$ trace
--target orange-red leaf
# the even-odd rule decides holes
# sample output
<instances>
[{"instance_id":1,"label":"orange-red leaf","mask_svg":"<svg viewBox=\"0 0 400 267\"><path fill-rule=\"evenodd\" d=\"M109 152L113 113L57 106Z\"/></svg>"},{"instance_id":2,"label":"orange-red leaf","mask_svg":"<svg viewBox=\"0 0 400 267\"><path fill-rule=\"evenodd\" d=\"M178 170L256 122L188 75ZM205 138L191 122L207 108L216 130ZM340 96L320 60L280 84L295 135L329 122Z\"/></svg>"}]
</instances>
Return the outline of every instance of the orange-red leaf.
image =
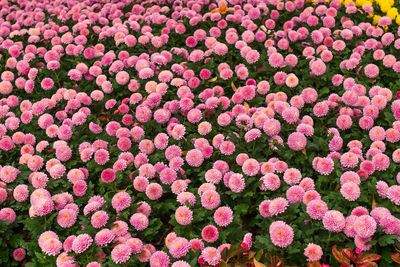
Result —
<instances>
[{"instance_id":1,"label":"orange-red leaf","mask_svg":"<svg viewBox=\"0 0 400 267\"><path fill-rule=\"evenodd\" d=\"M393 261L400 264L400 254L398 253L394 253L390 255L392 256L391 257Z\"/></svg>"},{"instance_id":2,"label":"orange-red leaf","mask_svg":"<svg viewBox=\"0 0 400 267\"><path fill-rule=\"evenodd\" d=\"M215 82L218 78L218 76L215 77L210 79L209 78L208 82Z\"/></svg>"},{"instance_id":3,"label":"orange-red leaf","mask_svg":"<svg viewBox=\"0 0 400 267\"><path fill-rule=\"evenodd\" d=\"M357 260L356 259L356 258L352 250L348 248L344 248L343 250L342 248L342 254L347 258L353 261Z\"/></svg>"},{"instance_id":4,"label":"orange-red leaf","mask_svg":"<svg viewBox=\"0 0 400 267\"><path fill-rule=\"evenodd\" d=\"M372 209L376 208L378 205L379 204L375 201L374 196L373 194L372 196Z\"/></svg>"},{"instance_id":5,"label":"orange-red leaf","mask_svg":"<svg viewBox=\"0 0 400 267\"><path fill-rule=\"evenodd\" d=\"M367 263L363 263L359 265L356 266L363 267L378 267L378 264L374 262L369 262Z\"/></svg>"},{"instance_id":6,"label":"orange-red leaf","mask_svg":"<svg viewBox=\"0 0 400 267\"><path fill-rule=\"evenodd\" d=\"M230 251L228 252L227 263L229 260L230 259L242 253L248 251L245 248L239 247L238 248L232 251Z\"/></svg>"},{"instance_id":7,"label":"orange-red leaf","mask_svg":"<svg viewBox=\"0 0 400 267\"><path fill-rule=\"evenodd\" d=\"M343 255L341 251L337 250L337 248L335 244L332 249L332 252L337 261L342 264L349 265L350 261L350 260Z\"/></svg>"},{"instance_id":8,"label":"orange-red leaf","mask_svg":"<svg viewBox=\"0 0 400 267\"><path fill-rule=\"evenodd\" d=\"M250 259L254 258L256 254L256 252L249 252L248 257Z\"/></svg>"},{"instance_id":9,"label":"orange-red leaf","mask_svg":"<svg viewBox=\"0 0 400 267\"><path fill-rule=\"evenodd\" d=\"M340 188L340 184L337 184L334 191L337 192Z\"/></svg>"},{"instance_id":10,"label":"orange-red leaf","mask_svg":"<svg viewBox=\"0 0 400 267\"><path fill-rule=\"evenodd\" d=\"M357 263L361 264L362 263L367 263L379 260L381 257L380 255L376 254L367 254L362 256L358 259Z\"/></svg>"},{"instance_id":11,"label":"orange-red leaf","mask_svg":"<svg viewBox=\"0 0 400 267\"><path fill-rule=\"evenodd\" d=\"M238 91L237 90L237 88L233 82L232 80L231 85L231 86L234 92Z\"/></svg>"},{"instance_id":12,"label":"orange-red leaf","mask_svg":"<svg viewBox=\"0 0 400 267\"><path fill-rule=\"evenodd\" d=\"M309 262L307 265L307 267L321 267L321 263L319 261L315 261L313 262Z\"/></svg>"},{"instance_id":13,"label":"orange-red leaf","mask_svg":"<svg viewBox=\"0 0 400 267\"><path fill-rule=\"evenodd\" d=\"M99 120L103 122L105 121L109 121L109 120L108 116L106 116L102 115L98 117Z\"/></svg>"},{"instance_id":14,"label":"orange-red leaf","mask_svg":"<svg viewBox=\"0 0 400 267\"><path fill-rule=\"evenodd\" d=\"M253 263L255 267L265 267L267 266L263 264L258 261L254 258L253 259Z\"/></svg>"},{"instance_id":15,"label":"orange-red leaf","mask_svg":"<svg viewBox=\"0 0 400 267\"><path fill-rule=\"evenodd\" d=\"M283 265L283 260L281 259L277 256L272 256L271 259L271 265L269 266L278 267L282 267Z\"/></svg>"},{"instance_id":16,"label":"orange-red leaf","mask_svg":"<svg viewBox=\"0 0 400 267\"><path fill-rule=\"evenodd\" d=\"M248 112L250 108L247 102L244 102L243 104L246 110L246 112Z\"/></svg>"}]
</instances>

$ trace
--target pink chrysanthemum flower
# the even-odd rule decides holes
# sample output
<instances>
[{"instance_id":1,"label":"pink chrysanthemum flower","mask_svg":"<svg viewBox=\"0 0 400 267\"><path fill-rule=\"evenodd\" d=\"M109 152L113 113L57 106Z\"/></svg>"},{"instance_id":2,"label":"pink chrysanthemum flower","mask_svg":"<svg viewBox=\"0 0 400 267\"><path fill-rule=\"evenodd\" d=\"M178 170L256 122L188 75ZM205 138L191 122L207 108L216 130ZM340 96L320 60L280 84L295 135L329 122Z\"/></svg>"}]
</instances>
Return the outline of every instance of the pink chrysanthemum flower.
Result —
<instances>
[{"instance_id":1,"label":"pink chrysanthemum flower","mask_svg":"<svg viewBox=\"0 0 400 267\"><path fill-rule=\"evenodd\" d=\"M354 224L356 220L358 217L354 215L351 215L347 217L345 221L345 228L343 230L344 234L349 237L353 237L353 239L356 235L356 233L354 229Z\"/></svg>"},{"instance_id":2,"label":"pink chrysanthemum flower","mask_svg":"<svg viewBox=\"0 0 400 267\"><path fill-rule=\"evenodd\" d=\"M107 221L108 221L109 217L107 213L108 212L102 211L96 211L91 217L91 225L95 228L100 228L106 225Z\"/></svg>"},{"instance_id":3,"label":"pink chrysanthemum flower","mask_svg":"<svg viewBox=\"0 0 400 267\"><path fill-rule=\"evenodd\" d=\"M245 180L241 174L239 174L233 173L229 178L228 185L231 190L236 193L239 193L243 191L245 187Z\"/></svg>"},{"instance_id":4,"label":"pink chrysanthemum flower","mask_svg":"<svg viewBox=\"0 0 400 267\"><path fill-rule=\"evenodd\" d=\"M185 205L185 203L187 203L192 206L196 203L196 198L194 194L189 192L182 192L177 195L177 200L181 205Z\"/></svg>"},{"instance_id":5,"label":"pink chrysanthemum flower","mask_svg":"<svg viewBox=\"0 0 400 267\"><path fill-rule=\"evenodd\" d=\"M286 211L286 210L288 206L288 201L285 199L281 197L280 197L273 199L269 204L269 213L273 216L280 214Z\"/></svg>"},{"instance_id":6,"label":"pink chrysanthemum flower","mask_svg":"<svg viewBox=\"0 0 400 267\"><path fill-rule=\"evenodd\" d=\"M95 242L97 246L106 246L111 243L114 239L116 235L115 236L114 232L108 229L103 229L96 233L95 238Z\"/></svg>"},{"instance_id":7,"label":"pink chrysanthemum flower","mask_svg":"<svg viewBox=\"0 0 400 267\"><path fill-rule=\"evenodd\" d=\"M123 192L119 192L114 195L111 202L112 203L112 207L118 212L123 210L127 208L131 205L131 197L127 192L121 191Z\"/></svg>"},{"instance_id":8,"label":"pink chrysanthemum flower","mask_svg":"<svg viewBox=\"0 0 400 267\"><path fill-rule=\"evenodd\" d=\"M175 212L175 218L177 222L181 225L186 225L190 224L193 218L193 213L189 208L185 206L182 206L178 208L177 209Z\"/></svg>"},{"instance_id":9,"label":"pink chrysanthemum flower","mask_svg":"<svg viewBox=\"0 0 400 267\"><path fill-rule=\"evenodd\" d=\"M266 173L261 179L263 182L261 190L269 190L273 191L277 190L280 186L281 184L279 176L273 173Z\"/></svg>"},{"instance_id":10,"label":"pink chrysanthemum flower","mask_svg":"<svg viewBox=\"0 0 400 267\"><path fill-rule=\"evenodd\" d=\"M203 249L201 255L203 257L204 261L213 266L217 265L220 261L221 259L221 255L219 251L216 248L212 247L207 247Z\"/></svg>"},{"instance_id":11,"label":"pink chrysanthemum flower","mask_svg":"<svg viewBox=\"0 0 400 267\"><path fill-rule=\"evenodd\" d=\"M303 187L299 186L291 186L286 192L286 197L290 203L293 203L302 202L305 191L304 191Z\"/></svg>"},{"instance_id":12,"label":"pink chrysanthemum flower","mask_svg":"<svg viewBox=\"0 0 400 267\"><path fill-rule=\"evenodd\" d=\"M259 206L259 211L261 215L261 216L266 217L271 217L272 215L269 210L269 206L271 202L271 200L265 200L261 202Z\"/></svg>"},{"instance_id":13,"label":"pink chrysanthemum flower","mask_svg":"<svg viewBox=\"0 0 400 267\"><path fill-rule=\"evenodd\" d=\"M312 219L319 220L323 219L323 218L325 214L328 210L328 208L327 204L323 201L319 199L317 199L310 201L307 205L307 212Z\"/></svg>"},{"instance_id":14,"label":"pink chrysanthemum flower","mask_svg":"<svg viewBox=\"0 0 400 267\"><path fill-rule=\"evenodd\" d=\"M218 238L219 234L218 230L215 226L211 225L208 225L204 227L201 233L202 238L207 242L211 243L215 242Z\"/></svg>"},{"instance_id":15,"label":"pink chrysanthemum flower","mask_svg":"<svg viewBox=\"0 0 400 267\"><path fill-rule=\"evenodd\" d=\"M351 213L351 215L353 215L358 216L358 217L363 215L367 215L369 214L368 210L364 207L359 206L355 208L354 208Z\"/></svg>"},{"instance_id":16,"label":"pink chrysanthemum flower","mask_svg":"<svg viewBox=\"0 0 400 267\"><path fill-rule=\"evenodd\" d=\"M332 159L330 158L325 158L315 157L312 163L314 169L318 172L323 175L328 175L333 171L334 167L334 163Z\"/></svg>"},{"instance_id":17,"label":"pink chrysanthemum flower","mask_svg":"<svg viewBox=\"0 0 400 267\"><path fill-rule=\"evenodd\" d=\"M288 107L282 112L282 116L285 121L290 124L293 124L297 122L299 118L300 114L298 109L294 107Z\"/></svg>"},{"instance_id":18,"label":"pink chrysanthemum flower","mask_svg":"<svg viewBox=\"0 0 400 267\"><path fill-rule=\"evenodd\" d=\"M172 264L171 267L190 267L190 264L188 262L181 260L179 261L177 261Z\"/></svg>"},{"instance_id":19,"label":"pink chrysanthemum flower","mask_svg":"<svg viewBox=\"0 0 400 267\"><path fill-rule=\"evenodd\" d=\"M288 168L284 173L283 178L286 183L290 185L297 184L299 183L302 177L300 172L298 169L292 168Z\"/></svg>"},{"instance_id":20,"label":"pink chrysanthemum flower","mask_svg":"<svg viewBox=\"0 0 400 267\"><path fill-rule=\"evenodd\" d=\"M104 149L100 149L96 151L95 154L94 158L97 164L102 165L109 161L109 152Z\"/></svg>"},{"instance_id":21,"label":"pink chrysanthemum flower","mask_svg":"<svg viewBox=\"0 0 400 267\"><path fill-rule=\"evenodd\" d=\"M379 68L374 64L369 64L364 67L364 71L365 75L369 78L376 78L379 74Z\"/></svg>"},{"instance_id":22,"label":"pink chrysanthemum flower","mask_svg":"<svg viewBox=\"0 0 400 267\"><path fill-rule=\"evenodd\" d=\"M355 154L351 152L347 152L343 154L342 155L340 158L341 165L344 167L354 168L357 166L359 161L359 157Z\"/></svg>"},{"instance_id":23,"label":"pink chrysanthemum flower","mask_svg":"<svg viewBox=\"0 0 400 267\"><path fill-rule=\"evenodd\" d=\"M130 224L138 231L142 231L144 230L148 227L149 223L148 217L141 213L134 213L130 218Z\"/></svg>"},{"instance_id":24,"label":"pink chrysanthemum flower","mask_svg":"<svg viewBox=\"0 0 400 267\"><path fill-rule=\"evenodd\" d=\"M362 251L366 251L370 249L373 246L370 244L365 244L371 241L371 238L364 238L357 236L356 236L354 240L354 242L357 248L361 249Z\"/></svg>"},{"instance_id":25,"label":"pink chrysanthemum flower","mask_svg":"<svg viewBox=\"0 0 400 267\"><path fill-rule=\"evenodd\" d=\"M118 220L119 221L115 221L113 227L112 225L111 229L115 234L117 236L121 236L125 235L128 231L129 226L128 225L126 222Z\"/></svg>"},{"instance_id":26,"label":"pink chrysanthemum flower","mask_svg":"<svg viewBox=\"0 0 400 267\"><path fill-rule=\"evenodd\" d=\"M25 258L26 254L26 253L25 249L21 248L18 248L13 251L13 258L17 261L21 261Z\"/></svg>"},{"instance_id":27,"label":"pink chrysanthemum flower","mask_svg":"<svg viewBox=\"0 0 400 267\"><path fill-rule=\"evenodd\" d=\"M375 169L379 171L383 171L389 168L390 164L390 158L386 155L382 153L373 156L372 161L375 166Z\"/></svg>"},{"instance_id":28,"label":"pink chrysanthemum flower","mask_svg":"<svg viewBox=\"0 0 400 267\"><path fill-rule=\"evenodd\" d=\"M170 263L170 261L169 257L166 252L161 251L157 251L153 253L150 258L150 266L155 267L168 267Z\"/></svg>"},{"instance_id":29,"label":"pink chrysanthemum flower","mask_svg":"<svg viewBox=\"0 0 400 267\"><path fill-rule=\"evenodd\" d=\"M58 215L57 216L57 223L63 228L68 228L72 227L75 223L76 222L77 214L74 210L68 209L63 209L61 210L60 210Z\"/></svg>"},{"instance_id":30,"label":"pink chrysanthemum flower","mask_svg":"<svg viewBox=\"0 0 400 267\"><path fill-rule=\"evenodd\" d=\"M55 256L55 255L59 254L62 248L62 243L56 238L51 238L40 242L39 240L39 245L44 253L51 256Z\"/></svg>"},{"instance_id":31,"label":"pink chrysanthemum flower","mask_svg":"<svg viewBox=\"0 0 400 267\"><path fill-rule=\"evenodd\" d=\"M219 207L214 213L214 219L215 223L219 226L225 227L229 225L233 220L233 211L228 207Z\"/></svg>"},{"instance_id":32,"label":"pink chrysanthemum flower","mask_svg":"<svg viewBox=\"0 0 400 267\"><path fill-rule=\"evenodd\" d=\"M204 160L204 158L203 154L200 150L196 149L194 149L189 151L188 151L186 155L186 160L189 165L193 167L197 167L201 166Z\"/></svg>"},{"instance_id":33,"label":"pink chrysanthemum flower","mask_svg":"<svg viewBox=\"0 0 400 267\"><path fill-rule=\"evenodd\" d=\"M346 182L341 186L341 190L340 191L343 197L349 201L353 201L357 200L360 196L361 192L359 187L356 183L352 182Z\"/></svg>"},{"instance_id":34,"label":"pink chrysanthemum flower","mask_svg":"<svg viewBox=\"0 0 400 267\"><path fill-rule=\"evenodd\" d=\"M162 196L163 192L162 186L157 183L150 183L146 188L146 195L149 199L153 200L157 200L158 199Z\"/></svg>"},{"instance_id":35,"label":"pink chrysanthemum flower","mask_svg":"<svg viewBox=\"0 0 400 267\"><path fill-rule=\"evenodd\" d=\"M392 187L391 185L387 191L387 197L395 204L399 206L400 204L400 186L398 185L393 185Z\"/></svg>"},{"instance_id":36,"label":"pink chrysanthemum flower","mask_svg":"<svg viewBox=\"0 0 400 267\"><path fill-rule=\"evenodd\" d=\"M376 230L377 225L375 219L372 217L368 215L362 215L355 220L354 225L354 229L357 235L358 236L362 238L367 238L373 236Z\"/></svg>"},{"instance_id":37,"label":"pink chrysanthemum flower","mask_svg":"<svg viewBox=\"0 0 400 267\"><path fill-rule=\"evenodd\" d=\"M311 71L313 75L319 76L323 75L326 71L326 66L324 62L320 59L318 59L311 63Z\"/></svg>"},{"instance_id":38,"label":"pink chrysanthemum flower","mask_svg":"<svg viewBox=\"0 0 400 267\"><path fill-rule=\"evenodd\" d=\"M345 219L342 213L338 211L334 210L331 210L326 212L323 218L323 224L325 228L329 231L334 232L341 232L345 226Z\"/></svg>"},{"instance_id":39,"label":"pink chrysanthemum flower","mask_svg":"<svg viewBox=\"0 0 400 267\"><path fill-rule=\"evenodd\" d=\"M318 245L311 243L309 244L308 244L304 251L304 255L308 258L306 259L311 262L318 261L322 258L323 253L322 248Z\"/></svg>"},{"instance_id":40,"label":"pink chrysanthemum flower","mask_svg":"<svg viewBox=\"0 0 400 267\"><path fill-rule=\"evenodd\" d=\"M29 194L28 187L28 186L24 184L20 184L15 187L13 191L13 196L15 200L19 202L23 202L27 199Z\"/></svg>"},{"instance_id":41,"label":"pink chrysanthemum flower","mask_svg":"<svg viewBox=\"0 0 400 267\"><path fill-rule=\"evenodd\" d=\"M206 190L201 196L201 203L204 208L211 210L217 208L220 203L220 197L219 193L214 190Z\"/></svg>"},{"instance_id":42,"label":"pink chrysanthemum flower","mask_svg":"<svg viewBox=\"0 0 400 267\"><path fill-rule=\"evenodd\" d=\"M306 147L307 141L307 140L303 133L295 132L294 132L290 134L288 138L288 146L293 150L298 151L302 150Z\"/></svg>"},{"instance_id":43,"label":"pink chrysanthemum flower","mask_svg":"<svg viewBox=\"0 0 400 267\"><path fill-rule=\"evenodd\" d=\"M169 248L169 251L172 256L173 257L177 259L182 257L186 256L189 251L190 247L190 245L189 241L185 238L180 237L176 237L171 243L168 248Z\"/></svg>"},{"instance_id":44,"label":"pink chrysanthemum flower","mask_svg":"<svg viewBox=\"0 0 400 267\"><path fill-rule=\"evenodd\" d=\"M293 241L294 233L292 228L284 222L282 221L275 221L270 225L269 230L270 237L273 244L282 248L288 247Z\"/></svg>"},{"instance_id":45,"label":"pink chrysanthemum flower","mask_svg":"<svg viewBox=\"0 0 400 267\"><path fill-rule=\"evenodd\" d=\"M205 174L205 180L210 183L217 184L221 181L222 177L222 173L219 170L215 169L209 169Z\"/></svg>"},{"instance_id":46,"label":"pink chrysanthemum flower","mask_svg":"<svg viewBox=\"0 0 400 267\"><path fill-rule=\"evenodd\" d=\"M130 238L124 243L127 245L131 248L133 254L137 254L140 253L143 248L143 242L138 238Z\"/></svg>"},{"instance_id":47,"label":"pink chrysanthemum flower","mask_svg":"<svg viewBox=\"0 0 400 267\"><path fill-rule=\"evenodd\" d=\"M255 159L248 159L244 161L242 168L243 172L248 176L254 176L259 173L260 165Z\"/></svg>"},{"instance_id":48,"label":"pink chrysanthemum flower","mask_svg":"<svg viewBox=\"0 0 400 267\"><path fill-rule=\"evenodd\" d=\"M130 247L124 244L119 244L115 246L111 252L111 257L114 262L118 264L121 263L127 262L130 258L131 254L131 250Z\"/></svg>"}]
</instances>

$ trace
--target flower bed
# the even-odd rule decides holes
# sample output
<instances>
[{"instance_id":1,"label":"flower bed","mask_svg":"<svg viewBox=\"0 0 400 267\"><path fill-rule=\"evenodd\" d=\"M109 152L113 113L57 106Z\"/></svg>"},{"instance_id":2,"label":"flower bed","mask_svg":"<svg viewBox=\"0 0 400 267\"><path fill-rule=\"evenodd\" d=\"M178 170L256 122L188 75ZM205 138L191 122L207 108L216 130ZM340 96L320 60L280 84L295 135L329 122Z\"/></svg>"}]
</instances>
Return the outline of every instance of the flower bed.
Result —
<instances>
[{"instance_id":1,"label":"flower bed","mask_svg":"<svg viewBox=\"0 0 400 267\"><path fill-rule=\"evenodd\" d=\"M164 1L96 1L92 0L22 1L1 1L0 52L0 160L0 266L173 266L232 266L236 264L251 266L331 266L355 264L359 266L392 266L400 262L399 246L400 224L400 92L400 20L395 3L359 1L245 1Z\"/></svg>"}]
</instances>

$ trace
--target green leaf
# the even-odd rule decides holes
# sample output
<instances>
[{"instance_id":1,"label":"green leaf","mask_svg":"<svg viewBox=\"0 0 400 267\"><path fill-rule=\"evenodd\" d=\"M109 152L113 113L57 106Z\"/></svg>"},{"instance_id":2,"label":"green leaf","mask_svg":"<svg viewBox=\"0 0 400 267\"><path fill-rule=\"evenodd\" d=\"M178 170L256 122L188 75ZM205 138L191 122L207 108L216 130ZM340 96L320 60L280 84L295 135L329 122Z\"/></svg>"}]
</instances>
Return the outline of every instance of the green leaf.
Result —
<instances>
[{"instance_id":1,"label":"green leaf","mask_svg":"<svg viewBox=\"0 0 400 267\"><path fill-rule=\"evenodd\" d=\"M378 244L382 246L387 246L391 244L394 244L396 239L397 239L398 235L385 235L378 238Z\"/></svg>"},{"instance_id":2,"label":"green leaf","mask_svg":"<svg viewBox=\"0 0 400 267\"><path fill-rule=\"evenodd\" d=\"M239 216L243 214L246 214L249 209L249 206L246 204L240 204L236 206L235 206L234 210L235 212L234 214Z\"/></svg>"},{"instance_id":3,"label":"green leaf","mask_svg":"<svg viewBox=\"0 0 400 267\"><path fill-rule=\"evenodd\" d=\"M384 250L381 255L382 255L382 259L390 263L392 263L393 262L391 258L391 251L389 250Z\"/></svg>"}]
</instances>

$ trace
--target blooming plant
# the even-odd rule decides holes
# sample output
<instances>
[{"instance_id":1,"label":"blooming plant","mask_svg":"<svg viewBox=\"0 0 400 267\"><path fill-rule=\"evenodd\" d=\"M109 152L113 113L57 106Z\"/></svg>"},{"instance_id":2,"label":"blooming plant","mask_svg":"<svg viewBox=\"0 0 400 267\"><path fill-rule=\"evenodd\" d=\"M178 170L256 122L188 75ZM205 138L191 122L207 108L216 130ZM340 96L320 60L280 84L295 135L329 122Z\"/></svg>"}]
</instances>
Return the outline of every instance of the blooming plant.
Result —
<instances>
[{"instance_id":1,"label":"blooming plant","mask_svg":"<svg viewBox=\"0 0 400 267\"><path fill-rule=\"evenodd\" d=\"M399 259L392 246L400 246L400 95L400 24L395 2L275 0L77 0L37 1L2 0L0 7L0 266L88 266L150 266L154 267L221 266L247 263L256 266L336 266L337 262L370 266L393 266ZM339 252L334 245L346 249Z\"/></svg>"},{"instance_id":2,"label":"blooming plant","mask_svg":"<svg viewBox=\"0 0 400 267\"><path fill-rule=\"evenodd\" d=\"M400 263L400 252L399 254L400 250L396 247L395 246L396 252L396 253L391 254L391 258L394 262L399 263Z\"/></svg>"},{"instance_id":3,"label":"blooming plant","mask_svg":"<svg viewBox=\"0 0 400 267\"><path fill-rule=\"evenodd\" d=\"M352 263L355 263L355 266L378 266L378 264L374 261L378 261L381 257L380 255L375 254L355 255L358 254L362 254L361 250L357 248L354 253L351 249L347 248L342 249L341 251L337 250L336 245L332 248L332 252L338 262L342 264L342 266L351 266Z\"/></svg>"}]
</instances>

